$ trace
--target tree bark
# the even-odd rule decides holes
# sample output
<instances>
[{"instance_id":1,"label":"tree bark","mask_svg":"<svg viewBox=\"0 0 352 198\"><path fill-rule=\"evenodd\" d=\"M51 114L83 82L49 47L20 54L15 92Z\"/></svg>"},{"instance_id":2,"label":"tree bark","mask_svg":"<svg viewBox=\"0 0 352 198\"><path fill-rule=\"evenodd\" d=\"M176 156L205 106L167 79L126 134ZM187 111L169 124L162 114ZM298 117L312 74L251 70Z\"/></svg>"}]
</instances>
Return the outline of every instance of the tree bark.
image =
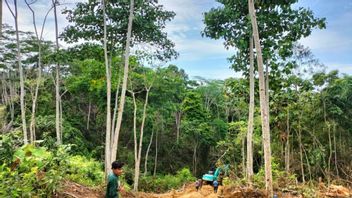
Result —
<instances>
[{"instance_id":1,"label":"tree bark","mask_svg":"<svg viewBox=\"0 0 352 198\"><path fill-rule=\"evenodd\" d=\"M197 173L197 149L198 143L197 141L194 145L193 152L193 174L196 175Z\"/></svg>"},{"instance_id":2,"label":"tree bark","mask_svg":"<svg viewBox=\"0 0 352 198\"><path fill-rule=\"evenodd\" d=\"M330 182L331 178L331 167L332 151L333 153L332 148L331 132L331 130L330 123L327 124L328 129L328 133L329 147L329 151L328 166L328 172L327 174L329 179L328 179ZM330 183L329 181L328 183Z\"/></svg>"},{"instance_id":3,"label":"tree bark","mask_svg":"<svg viewBox=\"0 0 352 198\"><path fill-rule=\"evenodd\" d=\"M253 130L254 110L254 64L253 43L253 37L251 37L250 40L250 45L249 49L250 53L250 69L249 73L250 85L250 91L249 112L248 119L247 138L247 181L250 186L252 185L252 178L254 174L253 171Z\"/></svg>"},{"instance_id":4,"label":"tree bark","mask_svg":"<svg viewBox=\"0 0 352 198\"><path fill-rule=\"evenodd\" d=\"M180 111L176 111L175 116L176 131L177 141L177 145L179 142L180 131L181 121L181 113Z\"/></svg>"},{"instance_id":5,"label":"tree bark","mask_svg":"<svg viewBox=\"0 0 352 198\"><path fill-rule=\"evenodd\" d=\"M24 78L23 69L21 63L21 59L20 44L19 37L18 20L17 1L18 0L14 0L14 13L12 10L7 1L8 0L5 0L5 2L11 13L14 18L15 22L16 39L17 55L17 65L19 69L20 79L20 101L21 111L22 127L24 139L24 144L28 144L28 138L26 121L25 108L25 103L24 99L25 95L24 84Z\"/></svg>"},{"instance_id":6,"label":"tree bark","mask_svg":"<svg viewBox=\"0 0 352 198\"><path fill-rule=\"evenodd\" d=\"M255 9L253 0L248 0L249 13L251 19L254 39L255 43L255 47L257 54L257 59L259 79L259 85L260 103L262 126L264 152L265 170L265 177L266 189L269 197L272 197L273 193L272 181L271 158L270 132L269 119L269 112L265 91L265 82L263 68L263 63L262 54L259 36L258 27L256 19Z\"/></svg>"},{"instance_id":7,"label":"tree bark","mask_svg":"<svg viewBox=\"0 0 352 198\"><path fill-rule=\"evenodd\" d=\"M305 177L303 159L303 155L302 148L303 150L302 141L302 133L301 135L302 131L301 126L300 120L301 122L301 114L298 121L298 132L299 148L300 160L301 172L302 178L302 182L305 183Z\"/></svg>"},{"instance_id":8,"label":"tree bark","mask_svg":"<svg viewBox=\"0 0 352 198\"><path fill-rule=\"evenodd\" d=\"M86 129L89 130L90 122L91 107L91 100L89 99L88 109L87 122Z\"/></svg>"},{"instance_id":9,"label":"tree bark","mask_svg":"<svg viewBox=\"0 0 352 198\"><path fill-rule=\"evenodd\" d=\"M270 109L269 104L269 98L270 100L269 95L269 65L270 61L268 61L266 65L265 78L265 86L266 102L268 111ZM268 119L270 120L270 112L268 115Z\"/></svg>"},{"instance_id":10,"label":"tree bark","mask_svg":"<svg viewBox=\"0 0 352 198\"><path fill-rule=\"evenodd\" d=\"M120 80L120 75L118 74L119 75L118 80L117 87L116 85L115 100L113 114L112 125L111 130L115 129L116 118L118 103L119 92Z\"/></svg>"},{"instance_id":11,"label":"tree bark","mask_svg":"<svg viewBox=\"0 0 352 198\"><path fill-rule=\"evenodd\" d=\"M129 20L128 24L127 37L125 51L125 57L124 72L122 88L119 107L118 111L117 122L114 134L112 147L111 160L116 160L117 149L118 143L119 134L121 126L124 107L125 101L125 96L127 87L127 83L129 66L129 61L130 47L132 28L132 23L134 16L134 0L130 0Z\"/></svg>"},{"instance_id":12,"label":"tree bark","mask_svg":"<svg viewBox=\"0 0 352 198\"><path fill-rule=\"evenodd\" d=\"M14 102L15 94L16 94L14 90L15 89L13 83L11 81L10 77L11 75L9 71L8 75L9 79L9 95L10 109L11 121L9 121L13 123L14 121Z\"/></svg>"},{"instance_id":13,"label":"tree bark","mask_svg":"<svg viewBox=\"0 0 352 198\"><path fill-rule=\"evenodd\" d=\"M101 1L103 11L104 19L103 17L104 33L104 56L106 73L107 91L107 98L106 119L106 129L105 150L105 174L107 175L111 167L111 162L115 160L116 159L111 159L111 146L110 148L111 142L111 105L110 107L111 101L111 78L110 74L111 74L108 60L107 43L107 34L106 19L106 15L105 0Z\"/></svg>"},{"instance_id":14,"label":"tree bark","mask_svg":"<svg viewBox=\"0 0 352 198\"><path fill-rule=\"evenodd\" d=\"M3 0L0 0L0 39L2 39L2 24L3 10Z\"/></svg>"},{"instance_id":15,"label":"tree bark","mask_svg":"<svg viewBox=\"0 0 352 198\"><path fill-rule=\"evenodd\" d=\"M63 114L62 99L62 95L60 95L59 106L60 123L60 139L63 140Z\"/></svg>"},{"instance_id":16,"label":"tree bark","mask_svg":"<svg viewBox=\"0 0 352 198\"><path fill-rule=\"evenodd\" d=\"M147 104L148 106L149 93L151 86L147 88L146 87L146 92L145 101L143 109L143 114L141 126L140 130L140 134L139 145L138 152L137 165L135 168L135 180L134 190L137 191L138 191L138 187L139 179L140 169L141 155L144 131L144 128L146 116Z\"/></svg>"},{"instance_id":17,"label":"tree bark","mask_svg":"<svg viewBox=\"0 0 352 198\"><path fill-rule=\"evenodd\" d=\"M35 13L30 4L25 0L25 2L32 13L32 17L33 23L34 28L38 46L38 76L37 78L35 92L32 103L32 111L30 125L30 137L31 143L34 143L36 134L35 130L36 126L36 117L35 119L37 101L40 83L41 83L42 67L42 58L41 47L41 43L43 32L47 17L50 11L53 7L48 10L44 18L43 25L42 23L41 31L40 35L39 35L36 22Z\"/></svg>"},{"instance_id":18,"label":"tree bark","mask_svg":"<svg viewBox=\"0 0 352 198\"><path fill-rule=\"evenodd\" d=\"M148 175L147 174L147 167L149 152L153 141L154 131L153 129L152 132L149 144L148 145L145 157L144 170L144 176Z\"/></svg>"},{"instance_id":19,"label":"tree bark","mask_svg":"<svg viewBox=\"0 0 352 198\"><path fill-rule=\"evenodd\" d=\"M158 154L158 130L156 130L155 141L155 150L154 165L153 175L155 178L157 170ZM160 118L159 112L158 114L157 119L161 121L161 132L162 132L164 128L163 127L163 122Z\"/></svg>"},{"instance_id":20,"label":"tree bark","mask_svg":"<svg viewBox=\"0 0 352 198\"><path fill-rule=\"evenodd\" d=\"M290 137L289 139L290 135L290 124L289 126L290 121L289 120L290 116L289 107L287 107L287 118L286 122L287 130L286 128L287 134L287 136L285 150L285 168L286 172L289 172L290 170Z\"/></svg>"},{"instance_id":21,"label":"tree bark","mask_svg":"<svg viewBox=\"0 0 352 198\"><path fill-rule=\"evenodd\" d=\"M324 119L325 127L329 128L328 129L328 133L329 149L328 165L327 174L326 172L328 183L329 186L330 184L330 163L332 154L331 151L332 153L331 138L330 125L327 120L326 107L326 103L324 98L322 98L323 102Z\"/></svg>"},{"instance_id":22,"label":"tree bark","mask_svg":"<svg viewBox=\"0 0 352 198\"><path fill-rule=\"evenodd\" d=\"M308 170L309 176L309 180L312 180L311 168L309 162L308 156L305 149L303 145L302 144L302 149L304 153L306 160Z\"/></svg>"},{"instance_id":23,"label":"tree bark","mask_svg":"<svg viewBox=\"0 0 352 198\"><path fill-rule=\"evenodd\" d=\"M337 161L337 152L336 137L336 123L334 123L333 128L333 133L334 149L334 159L336 174L337 177L339 177L339 173Z\"/></svg>"},{"instance_id":24,"label":"tree bark","mask_svg":"<svg viewBox=\"0 0 352 198\"><path fill-rule=\"evenodd\" d=\"M138 143L137 136L137 131L136 127L137 123L137 107L135 95L135 92L131 91L128 91L131 93L133 101L134 108L133 115L133 125L134 143L134 155L135 167L134 172L135 170L134 179L134 186L133 190L136 191L137 191L138 187L138 182L139 172L139 168L137 171L138 161L138 154L137 141Z\"/></svg>"},{"instance_id":25,"label":"tree bark","mask_svg":"<svg viewBox=\"0 0 352 198\"><path fill-rule=\"evenodd\" d=\"M246 168L247 170L246 164L246 160L245 149L245 145L246 139L243 135L242 140L241 150L242 158L242 171L244 175L245 178L248 178Z\"/></svg>"},{"instance_id":26,"label":"tree bark","mask_svg":"<svg viewBox=\"0 0 352 198\"><path fill-rule=\"evenodd\" d=\"M36 117L35 119L37 101L39 89L40 84L41 80L41 45L39 40L38 43L39 47L38 58L38 74L35 91L34 97L32 103L32 111L30 125L30 138L31 143L34 143L36 134L35 130L36 126Z\"/></svg>"},{"instance_id":27,"label":"tree bark","mask_svg":"<svg viewBox=\"0 0 352 198\"><path fill-rule=\"evenodd\" d=\"M61 136L60 121L60 74L59 76L60 69L60 65L58 62L56 65L55 90L56 96L56 98L55 107L56 105L56 120L55 122L56 128L57 144L62 144ZM56 3L57 5L57 0L52 0L53 5L54 9L55 28L55 33L56 49L56 53L60 52L59 51L59 47L58 36L59 38L58 31L57 12L57 8Z\"/></svg>"}]
</instances>

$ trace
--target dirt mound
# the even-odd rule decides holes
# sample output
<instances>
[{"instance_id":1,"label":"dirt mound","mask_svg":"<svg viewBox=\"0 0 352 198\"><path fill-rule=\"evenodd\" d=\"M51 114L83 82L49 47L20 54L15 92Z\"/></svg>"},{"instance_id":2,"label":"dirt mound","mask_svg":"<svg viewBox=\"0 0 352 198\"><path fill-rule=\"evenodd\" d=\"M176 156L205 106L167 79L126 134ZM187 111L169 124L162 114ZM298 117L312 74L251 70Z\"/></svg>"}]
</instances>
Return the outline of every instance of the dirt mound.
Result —
<instances>
[{"instance_id":1,"label":"dirt mound","mask_svg":"<svg viewBox=\"0 0 352 198\"><path fill-rule=\"evenodd\" d=\"M217 198L219 194L215 194L213 188L213 187L206 185L208 186L204 186L198 191L196 191L195 187L191 184L187 185L185 185L182 189L178 190L173 190L169 192L163 194L145 193L138 193L137 196L139 198ZM220 186L218 192L219 193L221 189L222 191L223 186Z\"/></svg>"},{"instance_id":2,"label":"dirt mound","mask_svg":"<svg viewBox=\"0 0 352 198\"><path fill-rule=\"evenodd\" d=\"M140 192L135 194L131 192L121 192L121 197L126 198L135 198L133 197L142 198L243 198L247 197L254 198L267 198L265 191L246 187L219 186L218 192L214 193L213 187L209 185L204 185L201 189L197 191L194 186L194 184L188 184L177 190L172 190L163 194L149 193ZM63 191L59 193L56 197L79 198L104 198L105 189L103 187L96 189L89 188L85 186L69 181L65 181L63 184ZM329 188L325 188L324 190L320 192L320 197L335 197L348 198L352 197L352 191L349 189L342 186L331 185ZM275 192L276 195L281 198L304 198L298 191L292 192Z\"/></svg>"},{"instance_id":3,"label":"dirt mound","mask_svg":"<svg viewBox=\"0 0 352 198\"><path fill-rule=\"evenodd\" d=\"M231 187L225 187L222 193L222 197L225 198L237 198L248 197L265 198L266 196L265 192L264 191L251 188L243 187L245 188Z\"/></svg>"},{"instance_id":4,"label":"dirt mound","mask_svg":"<svg viewBox=\"0 0 352 198\"><path fill-rule=\"evenodd\" d=\"M339 185L331 185L330 187L329 185L328 192L325 193L325 196L330 197L352 197L352 191L347 188L344 187Z\"/></svg>"},{"instance_id":5,"label":"dirt mound","mask_svg":"<svg viewBox=\"0 0 352 198\"><path fill-rule=\"evenodd\" d=\"M66 198L100 198L104 197L102 192L101 189L95 189L89 188L85 186L69 181L65 181L62 183L63 191L59 192L55 197Z\"/></svg>"}]
</instances>

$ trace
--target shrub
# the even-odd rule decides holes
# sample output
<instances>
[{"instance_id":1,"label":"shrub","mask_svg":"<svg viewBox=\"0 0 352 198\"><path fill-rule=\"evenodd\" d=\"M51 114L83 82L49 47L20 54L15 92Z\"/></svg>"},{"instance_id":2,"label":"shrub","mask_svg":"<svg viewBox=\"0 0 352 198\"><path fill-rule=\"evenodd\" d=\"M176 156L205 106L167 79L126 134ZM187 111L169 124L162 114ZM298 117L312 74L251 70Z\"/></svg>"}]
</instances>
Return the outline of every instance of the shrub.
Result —
<instances>
[{"instance_id":1,"label":"shrub","mask_svg":"<svg viewBox=\"0 0 352 198\"><path fill-rule=\"evenodd\" d=\"M89 186L96 186L103 183L104 179L104 173L102 170L102 165L99 163L91 159L88 159L84 157L80 156L70 156L68 159L67 169L66 174L67 178L78 183L80 183Z\"/></svg>"},{"instance_id":2,"label":"shrub","mask_svg":"<svg viewBox=\"0 0 352 198\"><path fill-rule=\"evenodd\" d=\"M55 171L51 166L51 162L53 159L53 155L44 148L36 148L32 145L26 145L17 150L14 154L14 159L9 168L9 164L3 164L0 169L0 180L2 181L0 184L0 196L9 197L32 197L36 196L43 197L49 197L55 193L59 186L59 183L62 178L60 172Z\"/></svg>"},{"instance_id":3,"label":"shrub","mask_svg":"<svg viewBox=\"0 0 352 198\"><path fill-rule=\"evenodd\" d=\"M291 185L295 185L296 181L296 177L294 174L290 174L285 171L279 169L279 164L275 162L274 158L273 157L272 164L272 168L273 184L273 188L276 189L284 188ZM260 188L265 188L265 173L264 166L262 166L257 174L255 174L253 178L254 184Z\"/></svg>"},{"instance_id":4,"label":"shrub","mask_svg":"<svg viewBox=\"0 0 352 198\"><path fill-rule=\"evenodd\" d=\"M142 191L151 192L165 192L172 189L180 188L183 184L188 182L195 181L196 179L191 173L189 169L187 168L183 168L183 169L177 172L176 175L160 175L156 177L150 176L141 177L140 182L140 190Z\"/></svg>"},{"instance_id":5,"label":"shrub","mask_svg":"<svg viewBox=\"0 0 352 198\"><path fill-rule=\"evenodd\" d=\"M64 145L58 146L54 152L49 152L45 147L35 147L29 144L20 148L15 151L10 149L9 156L13 156L12 160L8 163L3 163L0 167L0 197L50 197L58 191L60 187L60 182L64 179L69 179L82 184L90 186L95 186L103 183L104 175L101 164L93 160L80 156L73 156L69 155L71 145Z\"/></svg>"}]
</instances>

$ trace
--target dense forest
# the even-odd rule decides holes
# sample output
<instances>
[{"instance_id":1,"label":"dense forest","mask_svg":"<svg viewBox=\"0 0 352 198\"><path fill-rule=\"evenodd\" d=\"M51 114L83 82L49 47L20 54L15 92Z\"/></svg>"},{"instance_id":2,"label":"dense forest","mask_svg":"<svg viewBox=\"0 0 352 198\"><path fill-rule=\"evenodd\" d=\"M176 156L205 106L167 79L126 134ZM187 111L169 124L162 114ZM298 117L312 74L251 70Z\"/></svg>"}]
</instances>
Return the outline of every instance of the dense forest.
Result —
<instances>
[{"instance_id":1,"label":"dense forest","mask_svg":"<svg viewBox=\"0 0 352 198\"><path fill-rule=\"evenodd\" d=\"M341 185L348 186L352 185L352 110L352 76L340 73L336 70L330 71L316 58L309 48L299 43L300 39L309 36L314 29L323 29L327 26L324 18L317 18L309 8L294 8L295 0L270 1L258 0L216 0L221 6L212 8L204 14L204 30L200 33L205 37L224 40L224 46L237 48L232 57L228 57L230 67L243 75L222 80L191 77L179 66L167 63L180 55L165 30L166 23L174 18L175 12L166 10L157 0L86 1L77 3L72 9L62 9L59 1L53 0L45 18L39 20L33 7L38 2L25 0L25 5L32 14L33 32L21 31L18 21L17 1L4 1L0 6L11 11L14 24L2 23L0 46L0 103L0 197L42 197L59 196L64 182L72 181L93 188L104 189L105 175L111 168L111 162L117 160L125 162L123 181L127 192L165 192L201 178L212 167L230 167L224 178L224 185L247 186L265 190L268 197L283 189L300 193L306 197L316 197L320 186ZM46 17L53 14L56 19L57 11L66 14L69 25L62 31L58 30L56 21L55 40L43 39Z\"/></svg>"}]
</instances>

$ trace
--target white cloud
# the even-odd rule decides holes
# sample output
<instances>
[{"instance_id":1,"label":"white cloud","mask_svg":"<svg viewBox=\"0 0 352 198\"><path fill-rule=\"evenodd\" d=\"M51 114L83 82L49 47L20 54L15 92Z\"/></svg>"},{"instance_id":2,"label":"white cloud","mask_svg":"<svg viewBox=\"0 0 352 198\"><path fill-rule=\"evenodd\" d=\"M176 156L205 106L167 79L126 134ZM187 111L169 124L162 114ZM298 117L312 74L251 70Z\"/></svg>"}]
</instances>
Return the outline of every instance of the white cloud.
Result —
<instances>
[{"instance_id":1,"label":"white cloud","mask_svg":"<svg viewBox=\"0 0 352 198\"><path fill-rule=\"evenodd\" d=\"M312 49L318 49L321 51L328 51L332 49L341 51L350 50L352 47L352 36L351 38L352 30L352 12L348 11L338 13L338 16L327 16L327 25L326 29L322 30L314 30L310 36L306 38L301 39L300 42L305 45L310 47Z\"/></svg>"},{"instance_id":2,"label":"white cloud","mask_svg":"<svg viewBox=\"0 0 352 198\"><path fill-rule=\"evenodd\" d=\"M176 15L174 19L166 25L166 30L170 38L174 43L175 41L176 49L180 54L179 60L180 58L184 61L191 61L199 59L212 59L221 57L225 59L232 53L226 50L223 45L222 41L218 40L219 41L212 40L208 38L202 38L201 33L204 26L202 21L203 17L202 13L206 11L206 7L215 3L209 0L198 1L190 0L159 0L160 4L164 5L166 10L174 11Z\"/></svg>"},{"instance_id":3,"label":"white cloud","mask_svg":"<svg viewBox=\"0 0 352 198\"><path fill-rule=\"evenodd\" d=\"M326 63L326 64L331 72L331 70L338 70L340 74L341 73L350 74L351 76L352 72L352 63L347 64L343 63Z\"/></svg>"},{"instance_id":4,"label":"white cloud","mask_svg":"<svg viewBox=\"0 0 352 198\"><path fill-rule=\"evenodd\" d=\"M328 51L332 49L340 50L344 50L351 49L352 43L352 39L350 36L342 34L340 32L333 30L322 30L324 31L319 30L313 32L312 35L306 38L301 39L300 42L304 45L309 47L310 49L322 51Z\"/></svg>"},{"instance_id":5,"label":"white cloud","mask_svg":"<svg viewBox=\"0 0 352 198\"><path fill-rule=\"evenodd\" d=\"M241 77L241 74L232 70L228 68L224 68L223 66L215 66L211 68L207 68L206 70L192 70L191 68L187 68L185 72L189 73L191 78L193 78L197 76L199 76L203 77L207 79L226 79L232 77Z\"/></svg>"},{"instance_id":6,"label":"white cloud","mask_svg":"<svg viewBox=\"0 0 352 198\"><path fill-rule=\"evenodd\" d=\"M222 43L220 41L204 40L199 39L195 40L189 39L190 40L185 40L177 42L178 45L176 45L177 48L180 52L180 57L182 60L193 61L191 60L208 59L206 60L221 58L227 59L230 55L234 54L234 50L225 50Z\"/></svg>"},{"instance_id":7,"label":"white cloud","mask_svg":"<svg viewBox=\"0 0 352 198\"><path fill-rule=\"evenodd\" d=\"M29 31L34 32L33 20L32 13L24 2L25 1L19 1L18 8L18 22L19 30L24 31ZM45 16L50 8L52 4L50 0L40 0L31 6L34 11L36 16L36 22L39 35L41 30L41 29ZM57 11L59 35L63 30L68 24L65 15L61 14L61 11L66 7L72 7L78 2L83 2L80 0L68 0L60 2L63 4L60 6L58 6ZM55 32L54 13L52 9L47 18L43 33L43 39L55 41ZM4 14L3 18L4 22L14 27L14 19L8 8L4 2L3 5L3 12ZM14 9L12 4L10 3L11 8ZM60 44L64 44L62 41Z\"/></svg>"}]
</instances>

